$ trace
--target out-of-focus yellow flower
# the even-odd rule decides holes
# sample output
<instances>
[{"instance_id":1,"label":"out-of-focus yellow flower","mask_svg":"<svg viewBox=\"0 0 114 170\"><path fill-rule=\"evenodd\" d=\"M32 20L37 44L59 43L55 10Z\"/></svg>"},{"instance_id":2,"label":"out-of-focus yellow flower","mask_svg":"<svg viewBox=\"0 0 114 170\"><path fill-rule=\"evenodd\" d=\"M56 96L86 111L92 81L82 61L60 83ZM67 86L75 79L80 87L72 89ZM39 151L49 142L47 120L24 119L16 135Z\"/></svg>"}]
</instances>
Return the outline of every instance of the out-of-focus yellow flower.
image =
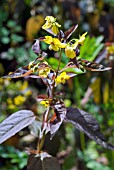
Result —
<instances>
[{"instance_id":1,"label":"out-of-focus yellow flower","mask_svg":"<svg viewBox=\"0 0 114 170\"><path fill-rule=\"evenodd\" d=\"M4 89L3 88L2 84L1 86L0 84L0 90Z\"/></svg>"},{"instance_id":2,"label":"out-of-focus yellow flower","mask_svg":"<svg viewBox=\"0 0 114 170\"><path fill-rule=\"evenodd\" d=\"M106 49L107 50L109 54L114 54L114 44L110 45L112 46L107 46Z\"/></svg>"},{"instance_id":3,"label":"out-of-focus yellow flower","mask_svg":"<svg viewBox=\"0 0 114 170\"><path fill-rule=\"evenodd\" d=\"M65 49L65 52L66 56L72 59L76 57L76 54L73 47L68 45L67 45Z\"/></svg>"},{"instance_id":4,"label":"out-of-focus yellow flower","mask_svg":"<svg viewBox=\"0 0 114 170\"><path fill-rule=\"evenodd\" d=\"M16 107L14 104L10 104L9 106L8 104L8 109L14 110Z\"/></svg>"},{"instance_id":5,"label":"out-of-focus yellow flower","mask_svg":"<svg viewBox=\"0 0 114 170\"><path fill-rule=\"evenodd\" d=\"M28 88L28 82L27 81L23 81L25 82L21 85L20 90L22 90L22 91Z\"/></svg>"},{"instance_id":6,"label":"out-of-focus yellow flower","mask_svg":"<svg viewBox=\"0 0 114 170\"><path fill-rule=\"evenodd\" d=\"M21 95L18 96L17 95L14 99L14 104L17 105L22 105L25 101L26 99L27 98Z\"/></svg>"},{"instance_id":7,"label":"out-of-focus yellow flower","mask_svg":"<svg viewBox=\"0 0 114 170\"><path fill-rule=\"evenodd\" d=\"M46 107L50 106L49 105L49 100L43 100L39 103L45 106Z\"/></svg>"},{"instance_id":8,"label":"out-of-focus yellow flower","mask_svg":"<svg viewBox=\"0 0 114 170\"><path fill-rule=\"evenodd\" d=\"M0 83L1 85L4 81L3 78L0 78Z\"/></svg>"},{"instance_id":9,"label":"out-of-focus yellow flower","mask_svg":"<svg viewBox=\"0 0 114 170\"><path fill-rule=\"evenodd\" d=\"M55 80L56 84L60 84L61 83L65 84L66 83L66 79L67 80L71 77L67 75L66 72L63 72L58 76L57 77Z\"/></svg>"},{"instance_id":10,"label":"out-of-focus yellow flower","mask_svg":"<svg viewBox=\"0 0 114 170\"><path fill-rule=\"evenodd\" d=\"M62 26L56 22L56 18L55 18L52 16L48 16L45 18L46 22L42 27L44 30L51 29L54 34L57 35L59 31L59 29L58 28Z\"/></svg>"},{"instance_id":11,"label":"out-of-focus yellow flower","mask_svg":"<svg viewBox=\"0 0 114 170\"><path fill-rule=\"evenodd\" d=\"M30 96L32 94L31 90L28 90L25 92L25 96Z\"/></svg>"},{"instance_id":12,"label":"out-of-focus yellow flower","mask_svg":"<svg viewBox=\"0 0 114 170\"><path fill-rule=\"evenodd\" d=\"M46 78L50 72L50 68L48 66L47 68L43 68L39 70L39 76L43 77L41 78Z\"/></svg>"},{"instance_id":13,"label":"out-of-focus yellow flower","mask_svg":"<svg viewBox=\"0 0 114 170\"><path fill-rule=\"evenodd\" d=\"M3 88L3 84L4 82L3 78L0 78L0 90L4 89Z\"/></svg>"},{"instance_id":14,"label":"out-of-focus yellow flower","mask_svg":"<svg viewBox=\"0 0 114 170\"><path fill-rule=\"evenodd\" d=\"M66 44L65 43L61 43L61 41L57 38L53 38L50 36L45 36L45 39L43 41L48 44L50 44L49 49L52 50L57 51L61 48L65 48L66 46Z\"/></svg>"},{"instance_id":15,"label":"out-of-focus yellow flower","mask_svg":"<svg viewBox=\"0 0 114 170\"><path fill-rule=\"evenodd\" d=\"M12 99L11 98L7 98L7 102L9 105L13 103Z\"/></svg>"}]
</instances>

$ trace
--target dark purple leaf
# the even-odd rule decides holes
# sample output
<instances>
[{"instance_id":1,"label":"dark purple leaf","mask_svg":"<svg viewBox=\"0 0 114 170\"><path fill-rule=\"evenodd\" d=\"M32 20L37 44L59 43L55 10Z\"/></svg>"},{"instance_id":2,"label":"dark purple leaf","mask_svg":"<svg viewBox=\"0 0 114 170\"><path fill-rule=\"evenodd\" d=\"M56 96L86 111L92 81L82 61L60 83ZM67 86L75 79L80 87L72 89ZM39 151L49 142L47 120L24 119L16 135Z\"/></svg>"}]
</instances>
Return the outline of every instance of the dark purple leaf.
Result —
<instances>
[{"instance_id":1,"label":"dark purple leaf","mask_svg":"<svg viewBox=\"0 0 114 170\"><path fill-rule=\"evenodd\" d=\"M63 31L61 29L58 34L58 39L60 40L65 38L65 35Z\"/></svg>"},{"instance_id":2,"label":"dark purple leaf","mask_svg":"<svg viewBox=\"0 0 114 170\"><path fill-rule=\"evenodd\" d=\"M9 138L14 135L21 130L32 123L35 119L35 116L33 112L28 110L23 110L19 111L13 114L3 121L0 125L0 144Z\"/></svg>"},{"instance_id":3,"label":"dark purple leaf","mask_svg":"<svg viewBox=\"0 0 114 170\"><path fill-rule=\"evenodd\" d=\"M95 141L103 147L105 148L114 150L114 146L110 144L107 143L105 138L103 134L100 131L100 127L95 118L90 114L84 111L77 108L68 108L67 111L65 120L68 122L72 123L77 129L83 132L91 139Z\"/></svg>"},{"instance_id":4,"label":"dark purple leaf","mask_svg":"<svg viewBox=\"0 0 114 170\"><path fill-rule=\"evenodd\" d=\"M42 123L39 121L36 120L29 125L30 133L36 137L38 137L39 133L41 130Z\"/></svg>"},{"instance_id":5,"label":"dark purple leaf","mask_svg":"<svg viewBox=\"0 0 114 170\"><path fill-rule=\"evenodd\" d=\"M72 26L69 30L64 33L65 37L64 39L66 40L74 33L78 26L79 25L74 25L76 26Z\"/></svg>"},{"instance_id":6,"label":"dark purple leaf","mask_svg":"<svg viewBox=\"0 0 114 170\"><path fill-rule=\"evenodd\" d=\"M41 54L40 43L41 42L37 39L35 43L33 44L32 49L34 52L34 53L39 54Z\"/></svg>"},{"instance_id":7,"label":"dark purple leaf","mask_svg":"<svg viewBox=\"0 0 114 170\"><path fill-rule=\"evenodd\" d=\"M49 29L46 29L46 31L54 36L56 36L56 34L54 34L51 28L47 28Z\"/></svg>"},{"instance_id":8,"label":"dark purple leaf","mask_svg":"<svg viewBox=\"0 0 114 170\"><path fill-rule=\"evenodd\" d=\"M16 71L11 73L11 74L4 76L2 77L5 78L16 78L28 76L32 73L32 70L30 70L29 71L28 66L24 66L26 67L21 67L16 70Z\"/></svg>"},{"instance_id":9,"label":"dark purple leaf","mask_svg":"<svg viewBox=\"0 0 114 170\"><path fill-rule=\"evenodd\" d=\"M34 78L42 78L40 76L31 74L25 77Z\"/></svg>"},{"instance_id":10,"label":"dark purple leaf","mask_svg":"<svg viewBox=\"0 0 114 170\"><path fill-rule=\"evenodd\" d=\"M38 155L33 155L32 153L29 157L27 165L27 170L61 170L60 166L56 158L54 157L53 157L45 152L42 153Z\"/></svg>"},{"instance_id":11,"label":"dark purple leaf","mask_svg":"<svg viewBox=\"0 0 114 170\"><path fill-rule=\"evenodd\" d=\"M102 65L95 62L87 61L89 60L80 59L79 61L79 65L82 65L86 70L95 71L106 71L112 69L110 67L106 67Z\"/></svg>"},{"instance_id":12,"label":"dark purple leaf","mask_svg":"<svg viewBox=\"0 0 114 170\"><path fill-rule=\"evenodd\" d=\"M81 71L83 70L79 69L79 67L75 66L77 65L73 63L75 62L70 61L72 62L70 62L59 72L63 72L63 71L67 72L67 76L68 75L71 77L73 77L79 74L85 73L85 70Z\"/></svg>"},{"instance_id":13,"label":"dark purple leaf","mask_svg":"<svg viewBox=\"0 0 114 170\"><path fill-rule=\"evenodd\" d=\"M54 95L57 96L61 96L65 95L65 92L59 91L57 92L55 92Z\"/></svg>"},{"instance_id":14,"label":"dark purple leaf","mask_svg":"<svg viewBox=\"0 0 114 170\"><path fill-rule=\"evenodd\" d=\"M45 95L42 94L37 96L37 101L40 102L43 100L47 99L48 97Z\"/></svg>"},{"instance_id":15,"label":"dark purple leaf","mask_svg":"<svg viewBox=\"0 0 114 170\"><path fill-rule=\"evenodd\" d=\"M78 47L76 47L75 52L76 53L76 57L80 55L80 51Z\"/></svg>"},{"instance_id":16,"label":"dark purple leaf","mask_svg":"<svg viewBox=\"0 0 114 170\"><path fill-rule=\"evenodd\" d=\"M53 108L54 112L54 116L51 118L50 123L50 127L51 139L53 137L58 130L62 123L65 117L66 113L66 108L62 100L55 99L55 102L54 100L52 104L51 102L51 107Z\"/></svg>"},{"instance_id":17,"label":"dark purple leaf","mask_svg":"<svg viewBox=\"0 0 114 170\"><path fill-rule=\"evenodd\" d=\"M42 51L41 56L42 57L38 58L36 59L40 61L43 60L44 60L44 59L47 55L47 53L43 52Z\"/></svg>"},{"instance_id":18,"label":"dark purple leaf","mask_svg":"<svg viewBox=\"0 0 114 170\"><path fill-rule=\"evenodd\" d=\"M37 39L35 43L33 44L32 49L33 50L35 54L39 55L38 59L37 57L36 60L43 60L44 58L47 54L48 53L43 52L40 48L40 40L44 39L42 37L41 39ZM39 57L40 57L40 58L39 59Z\"/></svg>"}]
</instances>

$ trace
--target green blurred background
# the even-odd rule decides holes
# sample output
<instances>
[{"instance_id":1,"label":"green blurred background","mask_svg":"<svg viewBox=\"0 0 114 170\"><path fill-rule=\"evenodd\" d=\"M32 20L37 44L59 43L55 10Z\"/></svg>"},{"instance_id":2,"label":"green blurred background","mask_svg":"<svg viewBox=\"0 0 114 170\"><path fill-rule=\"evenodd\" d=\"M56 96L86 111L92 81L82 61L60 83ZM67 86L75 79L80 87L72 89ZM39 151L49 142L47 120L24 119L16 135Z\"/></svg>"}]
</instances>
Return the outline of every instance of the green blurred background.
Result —
<instances>
[{"instance_id":1,"label":"green blurred background","mask_svg":"<svg viewBox=\"0 0 114 170\"><path fill-rule=\"evenodd\" d=\"M58 87L62 90L66 92L64 100L65 104L67 107L71 106L78 107L92 114L96 118L100 125L102 131L110 143L114 144L114 0L1 0L0 5L0 75L1 77L13 71L19 67L26 65L37 57L31 49L35 39L47 35L47 33L40 28L44 23L44 19L47 15L51 15L57 18L58 22L62 25L62 30L67 30L73 25L78 24L78 28L73 36L77 37L87 31L88 33L86 40L80 50L80 57L92 61L96 61L112 68L110 71L104 72L88 72L69 80L66 85ZM62 167L62 170L114 170L114 151L112 151L102 148L83 134L81 133L72 126L67 124L63 124L59 131L50 142L48 134L45 142L44 149L54 156L57 156ZM22 109L29 109L41 116L43 112L43 107L36 102L36 98L38 94L45 93L46 87L42 82L43 81L29 78L9 79L4 79L0 78L0 122L6 118L6 117L15 112ZM29 128L26 128L5 142L0 147L0 170L26 170L26 167L28 155L25 151L25 147L29 147L36 148L37 139L30 134ZM52 57L50 52L48 61L53 65L55 61ZM47 47L45 44L41 44L43 50L49 52ZM64 65L66 61L63 56L63 61Z\"/></svg>"}]
</instances>

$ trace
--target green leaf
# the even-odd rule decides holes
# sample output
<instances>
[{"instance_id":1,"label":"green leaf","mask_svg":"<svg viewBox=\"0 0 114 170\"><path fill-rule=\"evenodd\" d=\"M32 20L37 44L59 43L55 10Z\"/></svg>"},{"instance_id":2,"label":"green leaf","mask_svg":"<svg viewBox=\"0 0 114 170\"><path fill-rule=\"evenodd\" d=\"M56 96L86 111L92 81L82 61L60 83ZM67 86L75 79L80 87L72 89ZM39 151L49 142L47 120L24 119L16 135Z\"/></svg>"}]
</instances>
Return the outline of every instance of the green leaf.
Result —
<instances>
[{"instance_id":1,"label":"green leaf","mask_svg":"<svg viewBox=\"0 0 114 170\"><path fill-rule=\"evenodd\" d=\"M22 42L24 40L23 37L16 34L12 34L11 36L11 40L13 43Z\"/></svg>"},{"instance_id":2,"label":"green leaf","mask_svg":"<svg viewBox=\"0 0 114 170\"><path fill-rule=\"evenodd\" d=\"M19 26L14 27L14 31L17 32L21 32L22 31L22 27L18 25Z\"/></svg>"},{"instance_id":3,"label":"green leaf","mask_svg":"<svg viewBox=\"0 0 114 170\"><path fill-rule=\"evenodd\" d=\"M4 27L3 28L2 26L1 31L2 36L8 36L10 32L9 30Z\"/></svg>"},{"instance_id":4,"label":"green leaf","mask_svg":"<svg viewBox=\"0 0 114 170\"><path fill-rule=\"evenodd\" d=\"M69 73L80 74L85 73L85 70L83 70L76 68L68 68L64 70L65 72Z\"/></svg>"},{"instance_id":5,"label":"green leaf","mask_svg":"<svg viewBox=\"0 0 114 170\"><path fill-rule=\"evenodd\" d=\"M103 36L93 37L92 38L89 36L87 36L84 42L84 45L80 47L80 58L82 58L86 59L90 61L93 61L102 49L103 49L104 45L105 44L101 43L104 37Z\"/></svg>"},{"instance_id":6,"label":"green leaf","mask_svg":"<svg viewBox=\"0 0 114 170\"><path fill-rule=\"evenodd\" d=\"M3 44L8 44L10 42L10 38L8 37L3 37L2 36L1 41Z\"/></svg>"},{"instance_id":7,"label":"green leaf","mask_svg":"<svg viewBox=\"0 0 114 170\"><path fill-rule=\"evenodd\" d=\"M7 26L11 28L15 27L16 26L16 22L12 20L10 20L7 22Z\"/></svg>"},{"instance_id":8,"label":"green leaf","mask_svg":"<svg viewBox=\"0 0 114 170\"><path fill-rule=\"evenodd\" d=\"M57 69L58 67L58 59L51 57L48 59L48 63L53 67L51 68ZM65 65L65 64L61 62L60 65L60 69L62 69Z\"/></svg>"}]
</instances>

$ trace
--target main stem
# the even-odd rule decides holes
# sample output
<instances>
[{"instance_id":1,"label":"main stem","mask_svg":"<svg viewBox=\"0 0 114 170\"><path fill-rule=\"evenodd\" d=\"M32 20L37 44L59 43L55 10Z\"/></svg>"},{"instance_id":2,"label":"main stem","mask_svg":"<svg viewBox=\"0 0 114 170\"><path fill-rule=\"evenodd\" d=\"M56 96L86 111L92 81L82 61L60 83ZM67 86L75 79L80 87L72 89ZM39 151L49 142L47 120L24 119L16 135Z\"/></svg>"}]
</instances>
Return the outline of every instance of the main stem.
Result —
<instances>
[{"instance_id":1,"label":"main stem","mask_svg":"<svg viewBox=\"0 0 114 170\"><path fill-rule=\"evenodd\" d=\"M42 126L42 128L40 132L40 135L38 136L41 136L38 141L37 148L37 153L40 153L44 144L45 139L46 135L46 133L45 130L46 132L45 126L47 126L48 116L49 116L50 106L49 106L44 114Z\"/></svg>"},{"instance_id":2,"label":"main stem","mask_svg":"<svg viewBox=\"0 0 114 170\"><path fill-rule=\"evenodd\" d=\"M46 128L44 131L43 127L44 128L45 125L44 124L48 125L47 124L49 115L50 107L51 106L49 106L46 111L46 113L45 113L43 118L42 129L40 133L43 133L41 136L41 138L39 138L37 146L37 152L36 150L37 154L40 153L44 144L45 139L46 135ZM57 67L55 78L57 77L59 69L60 69L60 65L62 54L61 48L60 50L60 55L58 63L58 69ZM55 80L54 82L51 91L52 96L50 97L53 97L55 86ZM43 129L43 132L42 131Z\"/></svg>"}]
</instances>

